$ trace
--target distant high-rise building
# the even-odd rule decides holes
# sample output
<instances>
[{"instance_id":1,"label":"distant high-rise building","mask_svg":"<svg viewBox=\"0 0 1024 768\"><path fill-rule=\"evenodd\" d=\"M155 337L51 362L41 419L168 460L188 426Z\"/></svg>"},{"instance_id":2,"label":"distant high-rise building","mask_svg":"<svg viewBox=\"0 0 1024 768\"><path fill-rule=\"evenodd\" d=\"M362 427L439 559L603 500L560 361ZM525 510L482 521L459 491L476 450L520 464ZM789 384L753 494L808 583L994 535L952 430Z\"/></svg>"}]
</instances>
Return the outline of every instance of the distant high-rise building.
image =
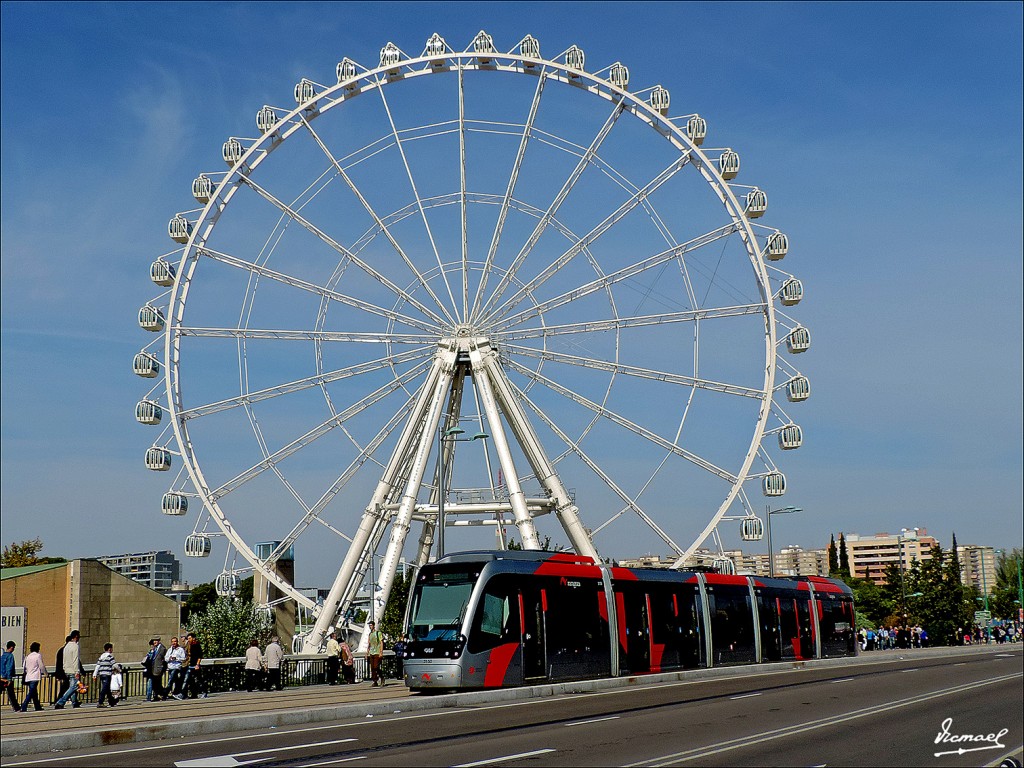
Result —
<instances>
[{"instance_id":1,"label":"distant high-rise building","mask_svg":"<svg viewBox=\"0 0 1024 768\"><path fill-rule=\"evenodd\" d=\"M95 558L116 572L159 592L170 592L176 583L180 581L181 564L171 551L152 551L150 552L103 556Z\"/></svg>"},{"instance_id":2,"label":"distant high-rise building","mask_svg":"<svg viewBox=\"0 0 1024 768\"><path fill-rule=\"evenodd\" d=\"M938 543L936 539L928 534L926 528L907 529L899 534L879 533L866 537L855 533L844 533L851 573L854 578L867 579L879 584L886 584L885 572L888 565L902 563L902 568L910 568L914 561L923 562L931 558L931 549Z\"/></svg>"},{"instance_id":3,"label":"distant high-rise building","mask_svg":"<svg viewBox=\"0 0 1024 768\"><path fill-rule=\"evenodd\" d=\"M995 549L989 546L969 545L957 546L957 552L960 563L962 583L966 586L975 586L981 595L992 594L996 581L996 562Z\"/></svg>"}]
</instances>

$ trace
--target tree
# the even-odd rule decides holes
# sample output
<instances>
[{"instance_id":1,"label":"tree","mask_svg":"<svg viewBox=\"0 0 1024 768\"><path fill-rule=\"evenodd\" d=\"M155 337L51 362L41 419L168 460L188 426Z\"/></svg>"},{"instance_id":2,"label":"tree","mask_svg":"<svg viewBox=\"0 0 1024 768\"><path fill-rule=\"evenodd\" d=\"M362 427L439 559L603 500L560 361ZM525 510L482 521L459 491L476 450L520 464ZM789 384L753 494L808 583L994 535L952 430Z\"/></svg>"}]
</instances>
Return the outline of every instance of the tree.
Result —
<instances>
[{"instance_id":1,"label":"tree","mask_svg":"<svg viewBox=\"0 0 1024 768\"><path fill-rule=\"evenodd\" d=\"M1024 566L1024 554L1020 548L1015 548L1010 552L1002 551L996 561L996 579L990 595L989 605L994 617L1001 618L1016 618L1021 607L1020 600L1020 593L1022 570Z\"/></svg>"},{"instance_id":2,"label":"tree","mask_svg":"<svg viewBox=\"0 0 1024 768\"><path fill-rule=\"evenodd\" d=\"M194 586L187 599L182 605L182 621L186 626L193 614L202 614L217 600L217 596L215 586L213 582L209 582Z\"/></svg>"},{"instance_id":3,"label":"tree","mask_svg":"<svg viewBox=\"0 0 1024 768\"><path fill-rule=\"evenodd\" d=\"M828 548L829 575L835 577L839 575L839 563L835 537L833 533Z\"/></svg>"},{"instance_id":4,"label":"tree","mask_svg":"<svg viewBox=\"0 0 1024 768\"><path fill-rule=\"evenodd\" d=\"M254 575L240 581L238 587L236 595L238 599L247 602L254 602Z\"/></svg>"},{"instance_id":5,"label":"tree","mask_svg":"<svg viewBox=\"0 0 1024 768\"><path fill-rule=\"evenodd\" d=\"M839 573L847 577L851 576L851 571L849 561L846 543L844 534L840 532L839 553Z\"/></svg>"},{"instance_id":6,"label":"tree","mask_svg":"<svg viewBox=\"0 0 1024 768\"><path fill-rule=\"evenodd\" d=\"M38 557L44 546L42 540L38 538L17 542L12 542L9 546L5 546L0 557L0 567L6 568L21 567L51 563L59 563L66 562L66 558L58 557Z\"/></svg>"},{"instance_id":7,"label":"tree","mask_svg":"<svg viewBox=\"0 0 1024 768\"><path fill-rule=\"evenodd\" d=\"M251 601L219 597L202 612L192 612L186 625L187 630L194 633L201 643L204 655L211 658L244 656L251 640L255 640L262 648L269 642L273 629L273 620L270 612L257 608Z\"/></svg>"},{"instance_id":8,"label":"tree","mask_svg":"<svg viewBox=\"0 0 1024 768\"><path fill-rule=\"evenodd\" d=\"M405 610L413 575L412 571L406 576L397 573L382 616L379 622L379 629L388 637L396 639L404 632L404 624Z\"/></svg>"}]
</instances>

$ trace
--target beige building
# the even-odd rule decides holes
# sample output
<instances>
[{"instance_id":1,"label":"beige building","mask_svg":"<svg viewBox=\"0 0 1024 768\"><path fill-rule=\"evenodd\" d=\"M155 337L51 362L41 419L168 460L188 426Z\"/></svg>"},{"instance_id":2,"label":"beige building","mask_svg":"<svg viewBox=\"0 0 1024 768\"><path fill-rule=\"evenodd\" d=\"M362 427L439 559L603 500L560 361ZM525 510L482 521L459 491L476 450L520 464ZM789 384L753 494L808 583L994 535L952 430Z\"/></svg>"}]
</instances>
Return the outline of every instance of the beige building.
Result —
<instances>
[{"instance_id":1,"label":"beige building","mask_svg":"<svg viewBox=\"0 0 1024 768\"><path fill-rule=\"evenodd\" d=\"M996 556L994 547L974 545L957 546L957 552L960 563L962 581L964 585L976 587L981 595L993 593L996 582Z\"/></svg>"},{"instance_id":2,"label":"beige building","mask_svg":"<svg viewBox=\"0 0 1024 768\"><path fill-rule=\"evenodd\" d=\"M909 568L915 560L922 562L931 558L930 550L939 542L923 528L905 529L898 534L878 533L871 536L864 536L854 533L844 533L851 573L856 578L867 579L879 584L886 584L885 571L888 565L902 563L902 568ZM837 549L839 544L837 536Z\"/></svg>"},{"instance_id":3,"label":"beige building","mask_svg":"<svg viewBox=\"0 0 1024 768\"><path fill-rule=\"evenodd\" d=\"M113 644L116 659L131 662L138 662L148 650L150 636L160 635L165 641L178 630L178 606L175 601L118 573L96 560L82 559L63 563L3 569L0 573L0 603L4 607L25 607L24 638L18 642L20 648L39 641L44 661L52 667L58 649L73 629L79 629L83 665L95 663L107 641Z\"/></svg>"}]
</instances>

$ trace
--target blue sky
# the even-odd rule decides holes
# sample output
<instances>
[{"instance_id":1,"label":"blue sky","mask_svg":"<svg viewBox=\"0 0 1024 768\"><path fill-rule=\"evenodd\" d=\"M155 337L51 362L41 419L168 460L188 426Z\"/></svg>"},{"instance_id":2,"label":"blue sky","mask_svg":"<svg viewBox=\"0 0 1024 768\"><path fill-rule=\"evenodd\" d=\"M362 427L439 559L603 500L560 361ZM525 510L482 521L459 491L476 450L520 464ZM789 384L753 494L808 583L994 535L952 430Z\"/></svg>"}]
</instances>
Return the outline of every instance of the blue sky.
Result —
<instances>
[{"instance_id":1,"label":"blue sky","mask_svg":"<svg viewBox=\"0 0 1024 768\"><path fill-rule=\"evenodd\" d=\"M135 321L138 308L155 293L146 273L151 259L172 249L164 231L170 215L194 205L187 190L197 171L220 167L220 144L230 135L253 135L252 116L263 103L287 104L300 77L331 83L336 62L345 54L371 66L388 39L415 53L435 30L459 50L484 28L503 51L531 32L549 55L576 42L587 51L590 72L621 58L638 84L663 83L743 155L743 183L755 183L771 193L770 223L788 232L792 248L785 265L804 282L806 298L794 314L813 331L813 349L798 362L812 381L813 397L799 407L806 445L779 459L791 486L784 501L805 508L799 517L778 518L775 541L818 547L840 530L865 534L923 525L947 547L953 530L960 542L1019 547L1022 539L1022 7L1019 3L799 4L542 3L528 4L4 4L2 8L2 156L2 418L0 429L3 542L41 536L47 553L75 557L169 547L179 553L190 522L162 517L157 509L166 480L144 470L140 457L152 436L134 421L132 408L148 387L131 373L131 357L145 341ZM185 562L187 579L209 579L222 562ZM299 580L326 582L334 567L305 571Z\"/></svg>"}]
</instances>

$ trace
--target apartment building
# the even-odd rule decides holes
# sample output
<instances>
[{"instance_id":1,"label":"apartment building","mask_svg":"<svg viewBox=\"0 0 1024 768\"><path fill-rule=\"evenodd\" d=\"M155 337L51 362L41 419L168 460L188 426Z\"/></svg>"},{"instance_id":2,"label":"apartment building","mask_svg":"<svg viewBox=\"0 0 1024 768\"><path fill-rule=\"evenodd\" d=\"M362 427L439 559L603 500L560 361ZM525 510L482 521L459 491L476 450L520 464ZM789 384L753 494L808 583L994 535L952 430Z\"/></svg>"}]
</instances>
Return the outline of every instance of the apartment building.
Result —
<instances>
[{"instance_id":1,"label":"apartment building","mask_svg":"<svg viewBox=\"0 0 1024 768\"><path fill-rule=\"evenodd\" d=\"M962 581L964 585L976 587L981 595L993 593L996 581L996 551L993 547L976 545L957 546L957 552L960 563Z\"/></svg>"},{"instance_id":2,"label":"apartment building","mask_svg":"<svg viewBox=\"0 0 1024 768\"><path fill-rule=\"evenodd\" d=\"M897 535L885 532L867 536L851 533L844 534L851 573L856 578L867 579L879 584L886 584L885 571L890 564L902 564L902 568L909 568L914 561L923 562L930 559L932 547L938 543L936 539L928 534L925 528L902 529Z\"/></svg>"},{"instance_id":3,"label":"apartment building","mask_svg":"<svg viewBox=\"0 0 1024 768\"><path fill-rule=\"evenodd\" d=\"M95 559L118 573L159 592L171 592L181 578L181 563L171 551L152 551L150 552L102 556Z\"/></svg>"}]
</instances>

